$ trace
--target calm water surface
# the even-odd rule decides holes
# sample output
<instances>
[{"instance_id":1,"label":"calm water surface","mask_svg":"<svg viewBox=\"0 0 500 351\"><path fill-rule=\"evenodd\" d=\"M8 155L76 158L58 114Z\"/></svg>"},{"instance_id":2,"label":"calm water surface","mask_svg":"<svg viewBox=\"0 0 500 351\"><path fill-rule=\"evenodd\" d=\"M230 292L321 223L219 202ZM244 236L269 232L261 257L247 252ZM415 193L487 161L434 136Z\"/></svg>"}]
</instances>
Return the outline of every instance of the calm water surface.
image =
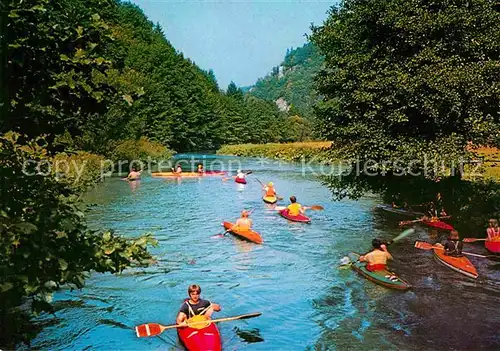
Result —
<instances>
[{"instance_id":1,"label":"calm water surface","mask_svg":"<svg viewBox=\"0 0 500 351\"><path fill-rule=\"evenodd\" d=\"M387 350L500 349L500 264L480 258L471 260L481 274L477 282L436 263L429 252L413 248L414 240L432 240L426 230L417 228L417 233L390 248L396 260L392 267L414 286L410 292L392 291L369 282L348 269L337 269L339 260L351 251L366 252L374 235L389 240L400 233L397 224L402 218L374 210L379 198L367 196L359 201L332 202L329 190L313 175L303 175L300 166L269 161L264 165L253 159L241 159L244 169L253 169L246 186L214 177L199 179L166 180L147 177L134 184L111 178L88 194L87 202L94 204L87 216L92 228L113 228L123 236L135 236L151 231L159 241L159 246L151 250L158 258L158 264L146 269L130 269L120 275L92 274L82 291L64 290L55 295L56 317L44 316L39 319L48 325L32 344L33 348L51 350L180 350L175 331L166 331L158 338L136 338L133 326L147 322L172 323L186 294L187 285L195 283L201 285L203 298L222 304L222 311L214 315L218 318L260 311L262 317L219 324L225 350ZM325 211L310 211L312 225L288 222L262 202L259 183L254 178L266 182L272 180L281 196L295 195L302 204L322 204ZM260 245L242 241L230 235L219 239L211 236L222 231L221 221L236 219L243 208L253 209L254 229L262 233L265 243ZM466 244L469 252L484 253L482 246Z\"/></svg>"}]
</instances>

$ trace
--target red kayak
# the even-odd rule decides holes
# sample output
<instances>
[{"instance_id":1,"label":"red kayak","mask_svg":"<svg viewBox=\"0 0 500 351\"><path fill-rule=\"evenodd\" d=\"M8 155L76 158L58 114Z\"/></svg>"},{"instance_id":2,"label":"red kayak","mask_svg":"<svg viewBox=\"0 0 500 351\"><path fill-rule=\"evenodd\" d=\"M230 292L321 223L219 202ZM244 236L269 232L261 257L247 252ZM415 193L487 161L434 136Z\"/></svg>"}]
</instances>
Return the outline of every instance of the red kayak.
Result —
<instances>
[{"instance_id":1,"label":"red kayak","mask_svg":"<svg viewBox=\"0 0 500 351\"><path fill-rule=\"evenodd\" d=\"M194 328L191 327L177 328L179 338L184 347L189 351L221 351L222 349L221 339L219 331L215 323L206 322L208 324L203 324L198 327ZM195 316L189 320L197 319L197 322L200 317L207 318L201 315L201 316Z\"/></svg>"},{"instance_id":2,"label":"red kayak","mask_svg":"<svg viewBox=\"0 0 500 351\"><path fill-rule=\"evenodd\" d=\"M236 183L245 184L247 184L247 182L245 178L240 178L236 177L235 180Z\"/></svg>"},{"instance_id":3,"label":"red kayak","mask_svg":"<svg viewBox=\"0 0 500 351\"><path fill-rule=\"evenodd\" d=\"M441 221L422 221L423 224L429 226L429 227L433 227L438 229L446 231L450 231L454 229L454 227L449 224L446 223Z\"/></svg>"},{"instance_id":4,"label":"red kayak","mask_svg":"<svg viewBox=\"0 0 500 351\"><path fill-rule=\"evenodd\" d=\"M308 217L304 215L300 214L296 216L293 216L289 214L287 209L286 209L279 211L280 215L285 218L291 221L299 222L304 223L311 223L311 219Z\"/></svg>"},{"instance_id":5,"label":"red kayak","mask_svg":"<svg viewBox=\"0 0 500 351\"><path fill-rule=\"evenodd\" d=\"M489 251L493 253L500 253L500 241L485 241L485 248Z\"/></svg>"}]
</instances>

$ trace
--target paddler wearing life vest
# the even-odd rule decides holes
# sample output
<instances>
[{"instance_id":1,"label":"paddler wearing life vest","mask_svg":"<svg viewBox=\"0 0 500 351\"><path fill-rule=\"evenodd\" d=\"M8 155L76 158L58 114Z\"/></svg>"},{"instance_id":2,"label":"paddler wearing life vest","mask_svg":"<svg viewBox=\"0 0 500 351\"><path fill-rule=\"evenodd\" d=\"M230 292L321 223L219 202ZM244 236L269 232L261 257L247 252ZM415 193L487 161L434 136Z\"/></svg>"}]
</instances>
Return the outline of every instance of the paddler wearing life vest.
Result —
<instances>
[{"instance_id":1,"label":"paddler wearing life vest","mask_svg":"<svg viewBox=\"0 0 500 351\"><path fill-rule=\"evenodd\" d=\"M452 230L449 237L447 238L443 244L439 243L436 244L436 246L440 246L444 248L445 250L444 254L450 256L456 257L460 257L464 255L462 253L463 245L462 241L459 237L459 233L455 230Z\"/></svg>"},{"instance_id":2,"label":"paddler wearing life vest","mask_svg":"<svg viewBox=\"0 0 500 351\"><path fill-rule=\"evenodd\" d=\"M236 228L240 230L247 231L251 230L252 225L252 221L249 217L249 212L245 210L243 210L240 217L231 229L236 229Z\"/></svg>"},{"instance_id":3,"label":"paddler wearing life vest","mask_svg":"<svg viewBox=\"0 0 500 351\"><path fill-rule=\"evenodd\" d=\"M276 196L276 190L275 190L273 182L269 182L263 189L265 192L265 196L267 197L271 197Z\"/></svg>"},{"instance_id":4,"label":"paddler wearing life vest","mask_svg":"<svg viewBox=\"0 0 500 351\"><path fill-rule=\"evenodd\" d=\"M303 206L300 204L295 201L297 201L295 196L291 196L290 199L291 204L287 206L288 214L291 216L297 216L300 214L304 214L305 210Z\"/></svg>"},{"instance_id":5,"label":"paddler wearing life vest","mask_svg":"<svg viewBox=\"0 0 500 351\"><path fill-rule=\"evenodd\" d=\"M488 222L487 235L488 241L500 241L500 230L499 223L497 219L490 219Z\"/></svg>"},{"instance_id":6,"label":"paddler wearing life vest","mask_svg":"<svg viewBox=\"0 0 500 351\"><path fill-rule=\"evenodd\" d=\"M186 320L196 315L204 315L209 319L214 311L217 312L221 310L221 306L208 300L201 299L201 286L195 284L188 286L188 293L189 299L186 299L181 306L175 322L179 325L187 325Z\"/></svg>"},{"instance_id":7,"label":"paddler wearing life vest","mask_svg":"<svg viewBox=\"0 0 500 351\"><path fill-rule=\"evenodd\" d=\"M373 249L372 251L362 256L360 256L359 261L362 262L367 262L366 269L373 272L387 269L387 261L392 259L391 254L387 251L387 246L384 242L377 238L372 239L372 245Z\"/></svg>"}]
</instances>

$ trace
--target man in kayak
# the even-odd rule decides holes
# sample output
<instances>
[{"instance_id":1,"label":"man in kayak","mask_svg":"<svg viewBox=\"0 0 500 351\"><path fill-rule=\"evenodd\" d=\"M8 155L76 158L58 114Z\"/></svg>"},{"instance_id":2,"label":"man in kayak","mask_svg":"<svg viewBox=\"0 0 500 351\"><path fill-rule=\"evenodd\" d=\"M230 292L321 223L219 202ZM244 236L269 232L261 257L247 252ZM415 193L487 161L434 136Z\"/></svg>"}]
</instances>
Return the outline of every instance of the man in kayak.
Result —
<instances>
[{"instance_id":1,"label":"man in kayak","mask_svg":"<svg viewBox=\"0 0 500 351\"><path fill-rule=\"evenodd\" d=\"M290 199L291 204L287 207L288 213L291 216L297 216L300 214L304 214L305 210L305 208L300 204L296 202L296 198L295 196L291 196Z\"/></svg>"},{"instance_id":2,"label":"man in kayak","mask_svg":"<svg viewBox=\"0 0 500 351\"><path fill-rule=\"evenodd\" d=\"M383 243L380 239L376 238L372 240L373 250L370 252L362 256L360 256L359 261L362 262L367 262L366 269L373 272L387 269L387 260L393 259L391 255L388 251L385 243Z\"/></svg>"},{"instance_id":3,"label":"man in kayak","mask_svg":"<svg viewBox=\"0 0 500 351\"><path fill-rule=\"evenodd\" d=\"M197 172L200 174L203 174L205 172L202 164L199 164L197 168Z\"/></svg>"},{"instance_id":4,"label":"man in kayak","mask_svg":"<svg viewBox=\"0 0 500 351\"><path fill-rule=\"evenodd\" d=\"M489 226L487 229L487 235L488 241L500 241L500 229L499 225L498 220L494 219L490 219L489 222Z\"/></svg>"},{"instance_id":5,"label":"man in kayak","mask_svg":"<svg viewBox=\"0 0 500 351\"><path fill-rule=\"evenodd\" d=\"M142 171L136 171L138 170L134 167L130 173L128 175L126 179L129 180L133 181L134 180L138 180L142 177L141 176Z\"/></svg>"},{"instance_id":6,"label":"man in kayak","mask_svg":"<svg viewBox=\"0 0 500 351\"><path fill-rule=\"evenodd\" d=\"M201 291L201 287L195 284L188 286L188 293L189 297L181 306L175 322L179 325L187 325L186 320L196 315L204 315L209 319L214 311L217 312L221 310L220 304L212 303L208 300L204 300L200 298Z\"/></svg>"},{"instance_id":7,"label":"man in kayak","mask_svg":"<svg viewBox=\"0 0 500 351\"><path fill-rule=\"evenodd\" d=\"M246 178L246 174L244 173L239 169L238 168L236 178L240 179L244 179Z\"/></svg>"},{"instance_id":8,"label":"man in kayak","mask_svg":"<svg viewBox=\"0 0 500 351\"><path fill-rule=\"evenodd\" d=\"M175 173L177 175L181 175L182 173L182 169L180 165L177 165L177 167L174 171L174 168L172 168L172 173Z\"/></svg>"},{"instance_id":9,"label":"man in kayak","mask_svg":"<svg viewBox=\"0 0 500 351\"><path fill-rule=\"evenodd\" d=\"M249 212L245 210L244 209L241 213L241 217L237 220L235 224L231 229L237 228L240 230L246 231L251 230L252 224L253 224L251 219L247 217L249 217Z\"/></svg>"},{"instance_id":10,"label":"man in kayak","mask_svg":"<svg viewBox=\"0 0 500 351\"><path fill-rule=\"evenodd\" d=\"M266 193L265 194L266 197L271 197L276 196L276 191L272 182L269 182L268 185L263 188L263 189Z\"/></svg>"},{"instance_id":11,"label":"man in kayak","mask_svg":"<svg viewBox=\"0 0 500 351\"><path fill-rule=\"evenodd\" d=\"M440 246L444 248L445 250L445 255L450 256L456 257L460 257L464 255L462 254L463 244L459 237L459 235L458 231L454 230L453 229L450 233L450 237L443 243L445 244L437 243L436 246Z\"/></svg>"}]
</instances>

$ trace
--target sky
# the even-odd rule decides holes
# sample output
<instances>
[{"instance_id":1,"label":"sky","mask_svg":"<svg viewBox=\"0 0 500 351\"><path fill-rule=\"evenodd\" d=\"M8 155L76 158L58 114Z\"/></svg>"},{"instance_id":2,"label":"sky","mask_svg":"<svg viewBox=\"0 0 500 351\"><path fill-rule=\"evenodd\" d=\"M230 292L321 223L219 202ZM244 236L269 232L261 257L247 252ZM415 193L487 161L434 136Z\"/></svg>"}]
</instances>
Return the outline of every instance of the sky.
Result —
<instances>
[{"instance_id":1,"label":"sky","mask_svg":"<svg viewBox=\"0 0 500 351\"><path fill-rule=\"evenodd\" d=\"M305 34L310 34L310 24L321 25L327 17L327 11L336 2L332 0L275 0L131 0L140 7L153 23L160 23L167 38L177 51L181 52L204 70L213 69L220 88L225 89L232 80L239 86L253 85L259 78L263 77L283 61L287 48L296 48L302 46L307 41Z\"/></svg>"}]
</instances>

